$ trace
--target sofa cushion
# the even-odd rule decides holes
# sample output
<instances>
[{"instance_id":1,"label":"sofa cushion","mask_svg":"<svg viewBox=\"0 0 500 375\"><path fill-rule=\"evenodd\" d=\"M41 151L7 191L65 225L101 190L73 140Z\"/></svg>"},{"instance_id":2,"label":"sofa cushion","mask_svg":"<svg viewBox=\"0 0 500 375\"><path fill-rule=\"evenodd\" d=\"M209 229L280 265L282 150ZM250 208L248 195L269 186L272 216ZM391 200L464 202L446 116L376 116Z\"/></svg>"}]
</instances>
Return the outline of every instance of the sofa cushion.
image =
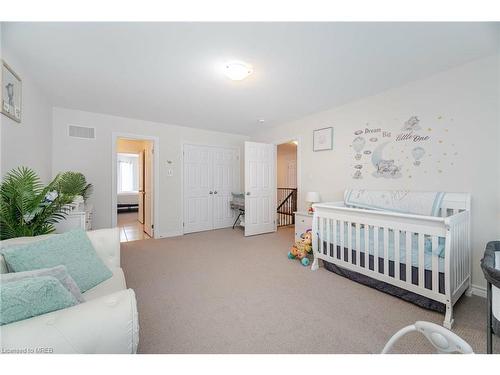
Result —
<instances>
[{"instance_id":1,"label":"sofa cushion","mask_svg":"<svg viewBox=\"0 0 500 375\"><path fill-rule=\"evenodd\" d=\"M47 235L43 235L31 237L21 237L0 241L0 250L11 246L19 245L23 245L29 243L36 242L47 238L53 235L49 234ZM7 265L3 256L0 251L0 274L8 273L9 271Z\"/></svg>"},{"instance_id":2,"label":"sofa cushion","mask_svg":"<svg viewBox=\"0 0 500 375\"><path fill-rule=\"evenodd\" d=\"M113 268L111 269L113 276L91 289L83 293L83 298L87 301L102 297L122 290L126 290L126 284L124 274L122 268Z\"/></svg>"},{"instance_id":3,"label":"sofa cushion","mask_svg":"<svg viewBox=\"0 0 500 375\"><path fill-rule=\"evenodd\" d=\"M8 270L7 265L4 258L2 254L0 252L0 274L4 274L8 273Z\"/></svg>"},{"instance_id":4,"label":"sofa cushion","mask_svg":"<svg viewBox=\"0 0 500 375\"><path fill-rule=\"evenodd\" d=\"M65 308L78 304L78 302L75 298L55 277L49 276L39 276L0 284L0 325L11 323Z\"/></svg>"},{"instance_id":5,"label":"sofa cushion","mask_svg":"<svg viewBox=\"0 0 500 375\"><path fill-rule=\"evenodd\" d=\"M80 304L85 301L83 297L77 284L69 274L65 266L64 265L60 265L55 267L21 272L13 272L0 275L0 283L6 283L34 277L45 276L51 276L56 278L75 298Z\"/></svg>"},{"instance_id":6,"label":"sofa cushion","mask_svg":"<svg viewBox=\"0 0 500 375\"><path fill-rule=\"evenodd\" d=\"M112 276L111 272L98 256L84 230L79 229L67 232L56 236L52 236L43 240L16 246L10 246L1 250L3 254L10 272L19 272L37 269L53 267L59 265L65 265L68 271L79 287L81 292L87 291Z\"/></svg>"}]
</instances>

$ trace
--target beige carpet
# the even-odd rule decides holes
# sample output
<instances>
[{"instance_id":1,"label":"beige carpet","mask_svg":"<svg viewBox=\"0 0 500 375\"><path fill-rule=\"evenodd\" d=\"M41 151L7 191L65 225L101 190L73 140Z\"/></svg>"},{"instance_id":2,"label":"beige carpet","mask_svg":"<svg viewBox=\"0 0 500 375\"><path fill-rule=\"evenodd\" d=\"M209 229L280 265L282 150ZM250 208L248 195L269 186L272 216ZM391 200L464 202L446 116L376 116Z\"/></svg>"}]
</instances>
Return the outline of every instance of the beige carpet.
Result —
<instances>
[{"instance_id":1,"label":"beige carpet","mask_svg":"<svg viewBox=\"0 0 500 375\"><path fill-rule=\"evenodd\" d=\"M137 294L140 323L139 353L379 353L392 334L402 327L418 320L426 320L441 324L443 315L429 311L329 272L322 268L314 272L285 256L293 239L293 228L287 228L271 234L245 238L240 230L225 229L188 235L169 239L136 241L122 244L122 262L128 284ZM476 352L485 352L486 337L485 333L486 305L484 298L464 296L457 304L454 331L470 343ZM432 347L419 334L410 334L400 341L395 351L402 353L432 353ZM496 347L500 350L500 341L495 341Z\"/></svg>"}]
</instances>

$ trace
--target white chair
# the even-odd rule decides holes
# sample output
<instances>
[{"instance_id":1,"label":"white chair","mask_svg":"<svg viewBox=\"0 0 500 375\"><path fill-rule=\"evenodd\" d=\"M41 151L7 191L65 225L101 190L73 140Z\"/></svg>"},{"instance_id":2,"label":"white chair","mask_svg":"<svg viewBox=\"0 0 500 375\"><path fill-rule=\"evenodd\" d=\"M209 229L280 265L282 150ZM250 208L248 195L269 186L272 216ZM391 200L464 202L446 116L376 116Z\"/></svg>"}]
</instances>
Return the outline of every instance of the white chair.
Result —
<instances>
[{"instance_id":1,"label":"white chair","mask_svg":"<svg viewBox=\"0 0 500 375\"><path fill-rule=\"evenodd\" d=\"M430 322L418 321L415 324L404 327L391 337L391 338L387 343L382 351L382 354L387 354L398 340L406 334L410 332L417 331L423 334L436 349L438 354L449 354L453 353L468 354L472 354L474 353L469 344L457 335L442 326Z\"/></svg>"}]
</instances>

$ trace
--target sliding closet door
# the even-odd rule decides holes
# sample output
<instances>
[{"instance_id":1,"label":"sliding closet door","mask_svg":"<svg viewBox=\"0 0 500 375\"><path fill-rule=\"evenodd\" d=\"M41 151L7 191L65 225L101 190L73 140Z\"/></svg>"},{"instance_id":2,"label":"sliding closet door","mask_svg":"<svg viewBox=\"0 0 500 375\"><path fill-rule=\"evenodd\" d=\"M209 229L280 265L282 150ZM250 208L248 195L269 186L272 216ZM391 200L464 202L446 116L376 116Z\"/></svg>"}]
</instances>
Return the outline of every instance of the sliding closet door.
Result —
<instances>
[{"instance_id":1,"label":"sliding closet door","mask_svg":"<svg viewBox=\"0 0 500 375\"><path fill-rule=\"evenodd\" d=\"M213 208L212 171L212 153L210 147L193 145L185 145L184 148L184 211L184 233L196 232L213 229Z\"/></svg>"},{"instance_id":2,"label":"sliding closet door","mask_svg":"<svg viewBox=\"0 0 500 375\"><path fill-rule=\"evenodd\" d=\"M233 225L235 218L235 212L230 207L230 202L232 198L231 192L239 192L240 179L238 151L234 149L214 147L212 150L213 170L213 207L214 229L229 227Z\"/></svg>"}]
</instances>

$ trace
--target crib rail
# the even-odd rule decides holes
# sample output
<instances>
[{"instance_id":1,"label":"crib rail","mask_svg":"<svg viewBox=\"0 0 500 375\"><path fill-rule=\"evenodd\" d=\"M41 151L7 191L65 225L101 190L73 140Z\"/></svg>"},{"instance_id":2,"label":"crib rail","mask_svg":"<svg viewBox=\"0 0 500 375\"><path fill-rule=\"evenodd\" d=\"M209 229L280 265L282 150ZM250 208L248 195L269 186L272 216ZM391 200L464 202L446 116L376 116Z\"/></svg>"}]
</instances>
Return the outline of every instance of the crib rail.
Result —
<instances>
[{"instance_id":1,"label":"crib rail","mask_svg":"<svg viewBox=\"0 0 500 375\"><path fill-rule=\"evenodd\" d=\"M446 223L449 240L446 247L446 251L450 256L446 259L450 261L447 267L450 276L450 292L453 297L453 304L471 282L471 271L472 263L470 249L470 211L463 211L447 218Z\"/></svg>"},{"instance_id":2,"label":"crib rail","mask_svg":"<svg viewBox=\"0 0 500 375\"><path fill-rule=\"evenodd\" d=\"M430 217L373 211L369 210L351 209L334 204L329 207L318 205L313 218L313 250L315 257L313 268L317 268L319 259L330 262L344 268L399 287L451 306L470 284L469 211L458 212L449 217Z\"/></svg>"}]
</instances>

